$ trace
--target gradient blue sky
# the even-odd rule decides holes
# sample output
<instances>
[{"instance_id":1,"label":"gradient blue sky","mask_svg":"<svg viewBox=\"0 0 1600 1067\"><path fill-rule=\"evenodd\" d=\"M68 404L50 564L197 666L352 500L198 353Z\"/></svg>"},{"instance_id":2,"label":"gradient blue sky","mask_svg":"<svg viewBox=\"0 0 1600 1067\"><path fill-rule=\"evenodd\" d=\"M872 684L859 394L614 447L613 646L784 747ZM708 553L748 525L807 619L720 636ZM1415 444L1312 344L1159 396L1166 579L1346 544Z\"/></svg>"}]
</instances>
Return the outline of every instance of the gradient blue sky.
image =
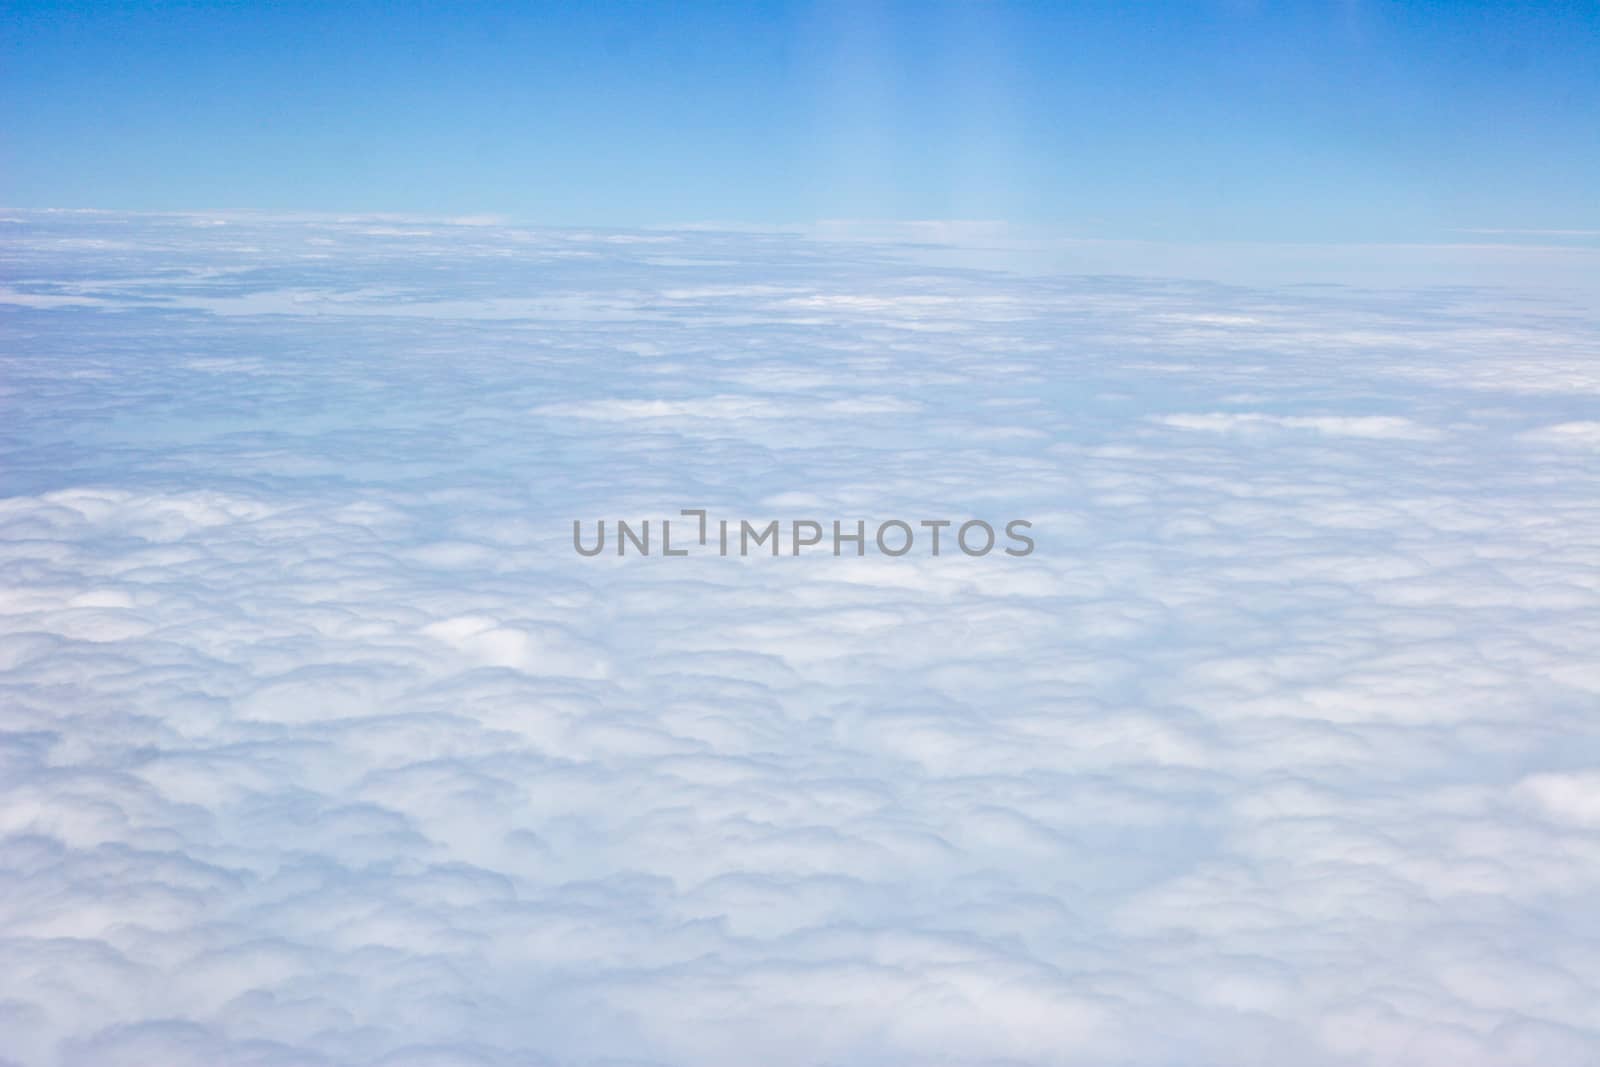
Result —
<instances>
[{"instance_id":1,"label":"gradient blue sky","mask_svg":"<svg viewBox=\"0 0 1600 1067\"><path fill-rule=\"evenodd\" d=\"M1479 229L1600 230L1600 3L1224 3L893 5L847 4L451 6L427 5L5 4L0 123L5 141L0 200L5 206L497 213L534 223L628 226L714 220L767 224L830 218L994 218L1095 236L1176 240L1441 240Z\"/></svg>"}]
</instances>

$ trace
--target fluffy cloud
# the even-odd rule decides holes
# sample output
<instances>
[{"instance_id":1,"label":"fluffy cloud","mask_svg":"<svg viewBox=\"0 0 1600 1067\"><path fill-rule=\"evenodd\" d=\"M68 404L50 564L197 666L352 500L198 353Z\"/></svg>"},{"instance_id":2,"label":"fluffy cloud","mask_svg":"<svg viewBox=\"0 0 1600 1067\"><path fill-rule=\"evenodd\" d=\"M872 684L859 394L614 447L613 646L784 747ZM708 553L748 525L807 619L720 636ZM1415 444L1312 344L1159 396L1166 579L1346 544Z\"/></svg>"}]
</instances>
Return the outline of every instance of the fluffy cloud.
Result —
<instances>
[{"instance_id":1,"label":"fluffy cloud","mask_svg":"<svg viewBox=\"0 0 1600 1067\"><path fill-rule=\"evenodd\" d=\"M776 234L548 232L494 223L51 214L12 217L0 407L0 1058L25 1067L844 1063L1580 1065L1600 1056L1600 933L1590 915L1600 881L1600 472L1593 464L1594 319L1477 290L1263 289L937 268L885 245ZM1039 547L1031 557L579 558L571 520L660 519L697 506L734 519L1031 518Z\"/></svg>"}]
</instances>

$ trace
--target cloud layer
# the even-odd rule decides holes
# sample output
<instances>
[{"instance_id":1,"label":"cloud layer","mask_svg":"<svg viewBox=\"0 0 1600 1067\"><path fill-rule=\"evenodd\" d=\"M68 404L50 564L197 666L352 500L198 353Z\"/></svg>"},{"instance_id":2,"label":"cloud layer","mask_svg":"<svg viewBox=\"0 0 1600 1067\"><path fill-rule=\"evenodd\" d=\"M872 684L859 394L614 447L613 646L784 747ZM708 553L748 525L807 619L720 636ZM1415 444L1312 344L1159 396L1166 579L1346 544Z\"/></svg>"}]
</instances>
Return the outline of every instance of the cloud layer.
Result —
<instances>
[{"instance_id":1,"label":"cloud layer","mask_svg":"<svg viewBox=\"0 0 1600 1067\"><path fill-rule=\"evenodd\" d=\"M1600 471L1594 460L1600 329L1585 310L1490 290L1263 289L933 267L901 246L770 234L557 232L415 220L40 214L9 218L0 411L0 1061L27 1067L634 1064L1583 1065L1600 1052ZM1039 547L1031 557L583 559L571 550L571 520L663 518L689 507L748 519L1030 518Z\"/></svg>"}]
</instances>

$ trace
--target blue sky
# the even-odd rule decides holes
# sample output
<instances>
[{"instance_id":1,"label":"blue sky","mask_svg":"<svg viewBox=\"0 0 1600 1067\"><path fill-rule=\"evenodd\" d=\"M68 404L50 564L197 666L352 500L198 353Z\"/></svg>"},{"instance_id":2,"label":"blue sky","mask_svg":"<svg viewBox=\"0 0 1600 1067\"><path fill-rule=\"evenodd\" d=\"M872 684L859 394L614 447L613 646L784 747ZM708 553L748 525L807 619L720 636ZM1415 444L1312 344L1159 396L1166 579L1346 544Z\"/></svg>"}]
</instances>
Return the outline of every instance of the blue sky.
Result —
<instances>
[{"instance_id":1,"label":"blue sky","mask_svg":"<svg viewBox=\"0 0 1600 1067\"><path fill-rule=\"evenodd\" d=\"M6 206L495 213L534 223L629 226L716 220L768 225L829 218L994 219L1094 236L1167 240L1470 240L1469 230L1600 230L1600 6L1593 4L1237 3L900 5L838 4L488 6L465 13L449 5L6 5L0 71L1 200Z\"/></svg>"}]
</instances>

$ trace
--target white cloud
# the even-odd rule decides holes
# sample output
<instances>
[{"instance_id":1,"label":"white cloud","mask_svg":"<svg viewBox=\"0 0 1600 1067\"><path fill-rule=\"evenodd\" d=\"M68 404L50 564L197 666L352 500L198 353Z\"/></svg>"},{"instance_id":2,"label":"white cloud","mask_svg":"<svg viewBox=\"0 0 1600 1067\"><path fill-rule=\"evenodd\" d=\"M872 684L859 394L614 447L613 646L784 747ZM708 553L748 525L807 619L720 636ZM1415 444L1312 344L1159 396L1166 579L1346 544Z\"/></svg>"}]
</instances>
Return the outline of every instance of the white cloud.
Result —
<instances>
[{"instance_id":1,"label":"white cloud","mask_svg":"<svg viewBox=\"0 0 1600 1067\"><path fill-rule=\"evenodd\" d=\"M1430 440L1438 436L1438 432L1402 417L1386 416L1282 416L1259 413L1207 413L1203 414L1180 414L1155 417L1152 421L1179 429L1221 433L1262 431L1276 429L1303 430L1327 436L1403 440Z\"/></svg>"},{"instance_id":2,"label":"white cloud","mask_svg":"<svg viewBox=\"0 0 1600 1067\"><path fill-rule=\"evenodd\" d=\"M1600 447L1600 421L1572 421L1552 425L1527 432L1521 435L1524 440L1546 444L1584 448Z\"/></svg>"},{"instance_id":3,"label":"white cloud","mask_svg":"<svg viewBox=\"0 0 1600 1067\"><path fill-rule=\"evenodd\" d=\"M1600 1056L1600 937L1588 916L1600 887L1598 472L1590 461L1594 320L1556 303L1479 290L1240 289L1196 283L944 270L867 240L825 245L796 234L544 232L483 220L135 217L68 213L18 216L0 468L0 1059L23 1067L849 1063L1578 1065ZM733 518L1032 518L1040 548L1031 558L580 559L570 548L571 520L674 517L685 506ZM902 241L951 235L915 225L878 236Z\"/></svg>"}]
</instances>

